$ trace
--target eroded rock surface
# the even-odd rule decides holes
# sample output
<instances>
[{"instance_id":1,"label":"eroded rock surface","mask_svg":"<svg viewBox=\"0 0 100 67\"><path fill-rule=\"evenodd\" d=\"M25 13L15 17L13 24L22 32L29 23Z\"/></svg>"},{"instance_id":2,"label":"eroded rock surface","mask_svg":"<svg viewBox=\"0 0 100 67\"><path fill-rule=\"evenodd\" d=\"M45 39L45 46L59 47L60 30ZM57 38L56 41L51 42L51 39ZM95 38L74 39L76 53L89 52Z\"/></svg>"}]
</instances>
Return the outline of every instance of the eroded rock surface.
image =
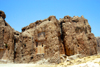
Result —
<instances>
[{"instance_id":1,"label":"eroded rock surface","mask_svg":"<svg viewBox=\"0 0 100 67\"><path fill-rule=\"evenodd\" d=\"M58 62L59 64L60 60L60 52L61 54L65 54L64 51L64 47L60 40L60 28L58 22L58 20L54 17L56 16L50 16L50 17L44 20L38 21L34 22L36 23L31 23L29 26L22 28L22 32L23 31L19 37L19 40L17 45L16 43L17 48L16 49L16 57L15 61L18 62L16 61L25 62L30 62L34 61L35 62L42 59L50 58L51 59L47 62ZM23 59L20 59L21 58Z\"/></svg>"},{"instance_id":2,"label":"eroded rock surface","mask_svg":"<svg viewBox=\"0 0 100 67\"><path fill-rule=\"evenodd\" d=\"M10 60L13 61L14 59L13 59L14 54L13 54L14 53L14 34L13 34L13 29L7 24L7 22L0 16L0 52L2 52L0 58L2 58L2 59ZM4 55L6 55L5 57ZM5 53L7 53L5 54ZM4 57L3 56L4 56Z\"/></svg>"},{"instance_id":3,"label":"eroded rock surface","mask_svg":"<svg viewBox=\"0 0 100 67\"><path fill-rule=\"evenodd\" d=\"M6 17L6 16L4 12L0 10L0 15L4 20Z\"/></svg>"},{"instance_id":4,"label":"eroded rock surface","mask_svg":"<svg viewBox=\"0 0 100 67\"><path fill-rule=\"evenodd\" d=\"M93 33L91 33L91 28L89 24L88 23L87 19L86 19L82 16L80 17L76 16L72 17L68 16L63 17L65 18L59 20L61 26L62 34L63 38L62 36L64 47L65 45L65 54L70 56L71 55L77 54L92 55L97 53L96 48L96 43L97 45L96 39L97 38L95 38Z\"/></svg>"},{"instance_id":5,"label":"eroded rock surface","mask_svg":"<svg viewBox=\"0 0 100 67\"><path fill-rule=\"evenodd\" d=\"M16 63L28 63L32 62L37 63L37 61L44 59L48 59L48 62L53 63L60 63L61 61L60 57L65 55L69 56L77 54L81 54L84 55L84 56L97 54L97 42L95 37L93 33L91 33L91 28L89 24L88 23L87 19L85 19L82 15L81 17L75 16L74 17L66 16L63 18L59 20L57 20L55 16L51 16L46 19L42 20L39 20L23 28L22 27L22 32L15 31L14 29L10 27L10 25L4 20L5 16L4 18L1 14L0 17L0 47L4 48L3 49L3 52L0 48L1 51L0 52L5 54L1 55L3 56L0 55L2 58L6 58L15 62Z\"/></svg>"},{"instance_id":6,"label":"eroded rock surface","mask_svg":"<svg viewBox=\"0 0 100 67\"><path fill-rule=\"evenodd\" d=\"M96 37L97 43L97 51L99 55L100 53L100 37Z\"/></svg>"},{"instance_id":7,"label":"eroded rock surface","mask_svg":"<svg viewBox=\"0 0 100 67\"><path fill-rule=\"evenodd\" d=\"M18 39L20 33L19 32L14 30L5 20L6 16L4 12L2 11L0 11L0 59L4 60L8 60L12 62L14 61L14 55L15 51L14 53L15 45L15 40Z\"/></svg>"}]
</instances>

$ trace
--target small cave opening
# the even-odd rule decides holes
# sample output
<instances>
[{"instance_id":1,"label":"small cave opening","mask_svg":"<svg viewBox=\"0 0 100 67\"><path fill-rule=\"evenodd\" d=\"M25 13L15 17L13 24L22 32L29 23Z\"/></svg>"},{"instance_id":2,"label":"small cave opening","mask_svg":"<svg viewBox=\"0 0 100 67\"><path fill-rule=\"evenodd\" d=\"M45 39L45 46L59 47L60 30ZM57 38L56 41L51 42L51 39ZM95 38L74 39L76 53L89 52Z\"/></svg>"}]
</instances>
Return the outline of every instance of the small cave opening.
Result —
<instances>
[{"instance_id":1,"label":"small cave opening","mask_svg":"<svg viewBox=\"0 0 100 67\"><path fill-rule=\"evenodd\" d=\"M77 45L78 47L80 46L78 45Z\"/></svg>"},{"instance_id":2,"label":"small cave opening","mask_svg":"<svg viewBox=\"0 0 100 67\"><path fill-rule=\"evenodd\" d=\"M88 37L88 40L91 40L91 37Z\"/></svg>"},{"instance_id":3,"label":"small cave opening","mask_svg":"<svg viewBox=\"0 0 100 67\"><path fill-rule=\"evenodd\" d=\"M2 31L3 33L4 35L4 30Z\"/></svg>"},{"instance_id":4,"label":"small cave opening","mask_svg":"<svg viewBox=\"0 0 100 67\"><path fill-rule=\"evenodd\" d=\"M15 35L20 35L18 33Z\"/></svg>"},{"instance_id":5,"label":"small cave opening","mask_svg":"<svg viewBox=\"0 0 100 67\"><path fill-rule=\"evenodd\" d=\"M71 21L77 23L77 21L75 20L73 20Z\"/></svg>"},{"instance_id":6,"label":"small cave opening","mask_svg":"<svg viewBox=\"0 0 100 67\"><path fill-rule=\"evenodd\" d=\"M38 42L36 42L36 47L38 47Z\"/></svg>"},{"instance_id":7,"label":"small cave opening","mask_svg":"<svg viewBox=\"0 0 100 67\"><path fill-rule=\"evenodd\" d=\"M26 47L26 44L24 44L24 47Z\"/></svg>"},{"instance_id":8,"label":"small cave opening","mask_svg":"<svg viewBox=\"0 0 100 67\"><path fill-rule=\"evenodd\" d=\"M50 21L50 19L47 20Z\"/></svg>"},{"instance_id":9,"label":"small cave opening","mask_svg":"<svg viewBox=\"0 0 100 67\"><path fill-rule=\"evenodd\" d=\"M43 43L42 46L43 48Z\"/></svg>"},{"instance_id":10,"label":"small cave opening","mask_svg":"<svg viewBox=\"0 0 100 67\"><path fill-rule=\"evenodd\" d=\"M33 58L34 57L29 58L32 60Z\"/></svg>"}]
</instances>

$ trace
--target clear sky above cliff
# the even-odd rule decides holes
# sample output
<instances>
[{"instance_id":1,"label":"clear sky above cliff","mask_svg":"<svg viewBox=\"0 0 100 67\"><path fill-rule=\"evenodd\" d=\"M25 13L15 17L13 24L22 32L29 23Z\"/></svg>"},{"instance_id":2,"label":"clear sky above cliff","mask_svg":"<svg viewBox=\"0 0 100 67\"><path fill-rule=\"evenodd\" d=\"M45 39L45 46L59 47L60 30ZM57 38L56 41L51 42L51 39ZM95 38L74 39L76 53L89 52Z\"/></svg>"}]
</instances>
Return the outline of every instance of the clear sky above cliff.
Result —
<instances>
[{"instance_id":1,"label":"clear sky above cliff","mask_svg":"<svg viewBox=\"0 0 100 67\"><path fill-rule=\"evenodd\" d=\"M88 21L91 27L92 31L92 34L93 32L95 36L100 36L100 0L0 0L0 10L4 11L6 14L6 19L5 19L10 25L12 27L16 30L21 32L21 28L26 26L33 22L35 22L37 20L42 20L49 17L51 15L57 16L56 17L57 19L62 18L67 15L71 16L71 17L75 16L79 16L79 18L82 14L87 20L88 18Z\"/></svg>"}]
</instances>

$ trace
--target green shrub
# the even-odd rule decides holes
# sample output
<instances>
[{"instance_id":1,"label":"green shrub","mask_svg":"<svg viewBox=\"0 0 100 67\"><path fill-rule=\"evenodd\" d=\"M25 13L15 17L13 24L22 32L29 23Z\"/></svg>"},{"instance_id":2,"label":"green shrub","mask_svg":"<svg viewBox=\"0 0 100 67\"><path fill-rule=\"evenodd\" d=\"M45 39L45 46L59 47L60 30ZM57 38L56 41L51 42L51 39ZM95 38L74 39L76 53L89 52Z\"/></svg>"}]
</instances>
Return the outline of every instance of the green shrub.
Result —
<instances>
[{"instance_id":1,"label":"green shrub","mask_svg":"<svg viewBox=\"0 0 100 67\"><path fill-rule=\"evenodd\" d=\"M8 46L6 43L5 45L6 49Z\"/></svg>"}]
</instances>

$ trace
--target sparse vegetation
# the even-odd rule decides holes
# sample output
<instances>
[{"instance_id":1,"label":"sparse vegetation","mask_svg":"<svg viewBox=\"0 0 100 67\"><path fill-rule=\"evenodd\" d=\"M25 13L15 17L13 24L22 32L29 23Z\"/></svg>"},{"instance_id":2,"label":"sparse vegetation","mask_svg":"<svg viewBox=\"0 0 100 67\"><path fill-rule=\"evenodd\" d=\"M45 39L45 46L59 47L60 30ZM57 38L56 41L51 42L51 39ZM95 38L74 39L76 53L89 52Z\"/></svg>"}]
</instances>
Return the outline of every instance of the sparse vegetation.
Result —
<instances>
[{"instance_id":1,"label":"sparse vegetation","mask_svg":"<svg viewBox=\"0 0 100 67\"><path fill-rule=\"evenodd\" d=\"M5 45L6 49L8 46L6 43Z\"/></svg>"}]
</instances>

